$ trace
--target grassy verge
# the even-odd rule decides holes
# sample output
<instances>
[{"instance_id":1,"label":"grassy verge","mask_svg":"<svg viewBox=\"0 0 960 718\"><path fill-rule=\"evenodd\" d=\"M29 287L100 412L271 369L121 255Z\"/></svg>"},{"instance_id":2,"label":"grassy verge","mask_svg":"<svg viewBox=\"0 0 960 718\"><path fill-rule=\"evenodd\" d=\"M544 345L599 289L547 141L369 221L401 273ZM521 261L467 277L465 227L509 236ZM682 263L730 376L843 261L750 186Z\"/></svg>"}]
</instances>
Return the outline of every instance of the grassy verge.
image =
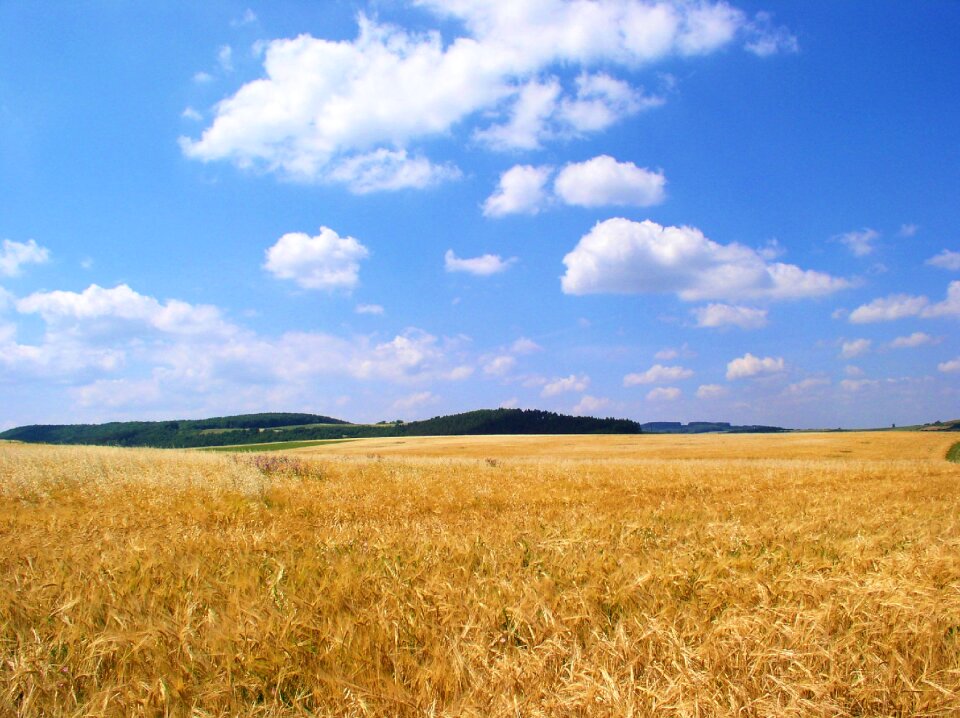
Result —
<instances>
[{"instance_id":1,"label":"grassy verge","mask_svg":"<svg viewBox=\"0 0 960 718\"><path fill-rule=\"evenodd\" d=\"M235 453L277 451L301 448L320 445L340 443L348 441L353 441L353 439L329 439L325 440L293 441L238 445L211 447L204 447L200 450L215 452L231 452Z\"/></svg>"},{"instance_id":2,"label":"grassy verge","mask_svg":"<svg viewBox=\"0 0 960 718\"><path fill-rule=\"evenodd\" d=\"M960 441L951 446L947 453L946 457L948 461L951 461L956 463L960 463Z\"/></svg>"}]
</instances>

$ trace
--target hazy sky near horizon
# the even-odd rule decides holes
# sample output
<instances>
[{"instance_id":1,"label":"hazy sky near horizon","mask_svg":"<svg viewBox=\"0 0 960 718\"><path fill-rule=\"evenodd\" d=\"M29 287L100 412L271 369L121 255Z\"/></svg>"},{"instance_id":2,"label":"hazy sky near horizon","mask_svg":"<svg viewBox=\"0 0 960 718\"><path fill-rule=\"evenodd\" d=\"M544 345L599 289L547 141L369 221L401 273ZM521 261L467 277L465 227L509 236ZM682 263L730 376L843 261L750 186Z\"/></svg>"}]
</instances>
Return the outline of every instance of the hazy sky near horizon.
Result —
<instances>
[{"instance_id":1,"label":"hazy sky near horizon","mask_svg":"<svg viewBox=\"0 0 960 718\"><path fill-rule=\"evenodd\" d=\"M39 3L13 0L0 4L0 425L198 417L259 411L309 411L357 421L406 420L500 405L653 421L721 420L800 427L863 427L957 418L960 403L960 3L945 0L869 2L649 2L638 0L393 0L306 2Z\"/></svg>"}]
</instances>

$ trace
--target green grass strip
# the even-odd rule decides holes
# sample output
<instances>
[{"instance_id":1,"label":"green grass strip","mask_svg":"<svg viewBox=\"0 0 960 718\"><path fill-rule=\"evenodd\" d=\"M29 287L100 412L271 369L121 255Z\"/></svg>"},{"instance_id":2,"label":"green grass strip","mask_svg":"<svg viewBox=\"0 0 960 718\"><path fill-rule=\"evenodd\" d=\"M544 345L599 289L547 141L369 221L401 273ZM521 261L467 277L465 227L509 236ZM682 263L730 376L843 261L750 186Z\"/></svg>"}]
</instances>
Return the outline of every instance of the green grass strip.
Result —
<instances>
[{"instance_id":1,"label":"green grass strip","mask_svg":"<svg viewBox=\"0 0 960 718\"><path fill-rule=\"evenodd\" d=\"M960 463L960 441L951 446L946 455L947 460L956 463Z\"/></svg>"},{"instance_id":2,"label":"green grass strip","mask_svg":"<svg viewBox=\"0 0 960 718\"><path fill-rule=\"evenodd\" d=\"M352 439L334 439L330 440L318 440L296 441L237 445L214 447L203 447L199 450L218 452L231 452L235 453L277 451L301 448L313 446L341 443L354 440Z\"/></svg>"}]
</instances>

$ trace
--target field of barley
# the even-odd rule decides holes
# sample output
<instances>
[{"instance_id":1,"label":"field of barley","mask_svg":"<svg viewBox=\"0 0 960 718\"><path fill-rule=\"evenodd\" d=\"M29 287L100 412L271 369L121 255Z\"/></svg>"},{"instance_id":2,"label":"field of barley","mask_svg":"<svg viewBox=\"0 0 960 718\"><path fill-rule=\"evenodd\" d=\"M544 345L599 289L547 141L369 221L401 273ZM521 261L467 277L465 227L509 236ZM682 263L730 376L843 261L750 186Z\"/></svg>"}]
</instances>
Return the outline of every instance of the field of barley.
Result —
<instances>
[{"instance_id":1,"label":"field of barley","mask_svg":"<svg viewBox=\"0 0 960 718\"><path fill-rule=\"evenodd\" d=\"M462 437L363 440L267 455L0 444L0 716L943 716L960 714L960 466L944 459L958 435L888 432L746 436Z\"/></svg>"}]
</instances>

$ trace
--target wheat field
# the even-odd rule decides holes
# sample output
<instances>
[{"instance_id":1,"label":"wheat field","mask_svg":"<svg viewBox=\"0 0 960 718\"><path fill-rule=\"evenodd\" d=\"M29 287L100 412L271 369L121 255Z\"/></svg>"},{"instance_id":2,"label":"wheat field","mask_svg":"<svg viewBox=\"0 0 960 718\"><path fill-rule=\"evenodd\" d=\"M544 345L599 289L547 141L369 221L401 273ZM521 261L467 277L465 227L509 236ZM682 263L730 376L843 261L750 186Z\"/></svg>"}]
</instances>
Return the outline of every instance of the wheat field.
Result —
<instances>
[{"instance_id":1,"label":"wheat field","mask_svg":"<svg viewBox=\"0 0 960 718\"><path fill-rule=\"evenodd\" d=\"M0 716L943 716L960 714L960 466L945 461L950 436L887 431L878 433L676 437L473 437L358 441L277 454L230 455L175 451L0 445Z\"/></svg>"}]
</instances>

